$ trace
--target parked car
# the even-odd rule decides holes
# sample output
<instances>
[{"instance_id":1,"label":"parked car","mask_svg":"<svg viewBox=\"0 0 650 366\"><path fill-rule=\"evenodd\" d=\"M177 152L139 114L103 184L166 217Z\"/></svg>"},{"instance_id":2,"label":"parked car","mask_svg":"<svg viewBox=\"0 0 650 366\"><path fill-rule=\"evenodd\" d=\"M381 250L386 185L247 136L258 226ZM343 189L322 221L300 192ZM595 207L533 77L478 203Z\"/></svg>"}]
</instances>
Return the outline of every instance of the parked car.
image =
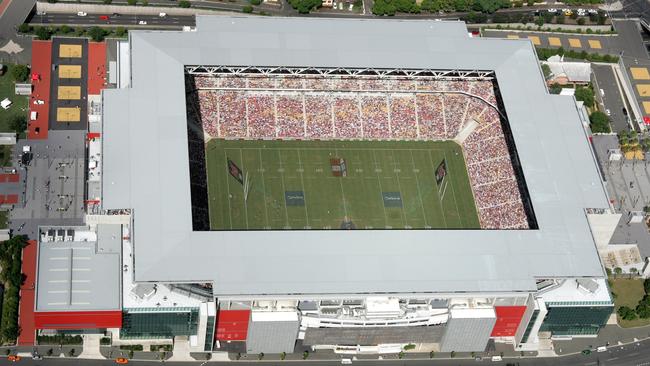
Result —
<instances>
[{"instance_id":1,"label":"parked car","mask_svg":"<svg viewBox=\"0 0 650 366\"><path fill-rule=\"evenodd\" d=\"M558 11L557 9L553 8L549 8L547 11L550 13L557 13Z\"/></svg>"},{"instance_id":2,"label":"parked car","mask_svg":"<svg viewBox=\"0 0 650 366\"><path fill-rule=\"evenodd\" d=\"M85 12L79 12L78 11L77 16L83 17L87 16L87 13Z\"/></svg>"},{"instance_id":3,"label":"parked car","mask_svg":"<svg viewBox=\"0 0 650 366\"><path fill-rule=\"evenodd\" d=\"M595 9L589 9L586 11L590 14L598 14L598 11Z\"/></svg>"},{"instance_id":4,"label":"parked car","mask_svg":"<svg viewBox=\"0 0 650 366\"><path fill-rule=\"evenodd\" d=\"M115 362L119 364L126 364L130 361L126 358L118 358L114 360L116 361Z\"/></svg>"},{"instance_id":5,"label":"parked car","mask_svg":"<svg viewBox=\"0 0 650 366\"><path fill-rule=\"evenodd\" d=\"M160 14L159 12L159 16L160 18L164 18L168 15L166 13L162 12Z\"/></svg>"},{"instance_id":6,"label":"parked car","mask_svg":"<svg viewBox=\"0 0 650 366\"><path fill-rule=\"evenodd\" d=\"M17 355L9 355L7 358L7 360L13 362L17 362L21 360L21 357Z\"/></svg>"},{"instance_id":7,"label":"parked car","mask_svg":"<svg viewBox=\"0 0 650 366\"><path fill-rule=\"evenodd\" d=\"M112 16L114 17L118 17L121 15L118 13L113 13Z\"/></svg>"},{"instance_id":8,"label":"parked car","mask_svg":"<svg viewBox=\"0 0 650 366\"><path fill-rule=\"evenodd\" d=\"M141 20L137 23L140 25L147 25L147 21Z\"/></svg>"},{"instance_id":9,"label":"parked car","mask_svg":"<svg viewBox=\"0 0 650 366\"><path fill-rule=\"evenodd\" d=\"M43 360L43 357L42 356L38 354L34 354L32 357L33 360Z\"/></svg>"},{"instance_id":10,"label":"parked car","mask_svg":"<svg viewBox=\"0 0 650 366\"><path fill-rule=\"evenodd\" d=\"M607 116L611 116L611 111L608 109L606 109L605 112L607 115Z\"/></svg>"},{"instance_id":11,"label":"parked car","mask_svg":"<svg viewBox=\"0 0 650 366\"><path fill-rule=\"evenodd\" d=\"M597 348L597 352L606 352L607 350L608 349L604 346L601 346Z\"/></svg>"}]
</instances>

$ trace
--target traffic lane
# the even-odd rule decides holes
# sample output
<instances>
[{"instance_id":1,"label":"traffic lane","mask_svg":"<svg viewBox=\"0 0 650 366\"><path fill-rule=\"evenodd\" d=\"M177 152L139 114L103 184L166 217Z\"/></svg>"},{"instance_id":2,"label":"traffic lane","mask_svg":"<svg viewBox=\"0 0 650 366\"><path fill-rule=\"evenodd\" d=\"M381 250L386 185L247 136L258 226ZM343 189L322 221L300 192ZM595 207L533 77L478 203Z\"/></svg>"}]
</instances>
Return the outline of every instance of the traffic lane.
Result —
<instances>
[{"instance_id":1,"label":"traffic lane","mask_svg":"<svg viewBox=\"0 0 650 366\"><path fill-rule=\"evenodd\" d=\"M614 20L613 25L621 41L620 46L624 56L642 59L648 59L648 54L644 45L643 39L641 35L641 31L639 23L634 20Z\"/></svg>"},{"instance_id":2,"label":"traffic lane","mask_svg":"<svg viewBox=\"0 0 650 366\"><path fill-rule=\"evenodd\" d=\"M605 65L593 64L592 68L597 86L594 91L598 99L602 100L605 109L610 110L611 114L610 118L612 127L615 132L625 131L629 130L629 125L623 112L623 108L626 107L613 70L611 66ZM602 89L604 93L601 94L600 89Z\"/></svg>"},{"instance_id":3,"label":"traffic lane","mask_svg":"<svg viewBox=\"0 0 650 366\"><path fill-rule=\"evenodd\" d=\"M99 18L107 14L89 14L86 16L79 16L75 14L53 14L36 15L31 19L30 24L58 24L81 25L151 25L174 26L195 26L195 16L170 16L162 17L155 15L118 15L120 16L106 15L110 18L107 20ZM146 22L146 24L140 24L141 21Z\"/></svg>"},{"instance_id":4,"label":"traffic lane","mask_svg":"<svg viewBox=\"0 0 650 366\"><path fill-rule=\"evenodd\" d=\"M557 33L502 30L493 30L491 29L482 31L483 36L495 38L505 38L530 39L536 47L547 48L557 48L562 47L566 50L581 51L585 51L591 53L618 55L621 50L620 40L617 35L596 35L574 34L567 34Z\"/></svg>"}]
</instances>

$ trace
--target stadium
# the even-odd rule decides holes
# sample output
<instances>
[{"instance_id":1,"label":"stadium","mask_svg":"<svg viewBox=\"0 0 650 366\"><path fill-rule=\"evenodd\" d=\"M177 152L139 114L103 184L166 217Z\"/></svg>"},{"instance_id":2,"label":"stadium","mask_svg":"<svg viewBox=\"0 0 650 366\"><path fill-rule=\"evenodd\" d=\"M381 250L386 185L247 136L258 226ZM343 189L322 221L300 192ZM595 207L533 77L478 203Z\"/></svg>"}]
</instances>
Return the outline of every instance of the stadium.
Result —
<instances>
[{"instance_id":1,"label":"stadium","mask_svg":"<svg viewBox=\"0 0 650 366\"><path fill-rule=\"evenodd\" d=\"M119 88L102 91L101 126L101 185L100 206L87 223L110 233L119 224L123 235L88 235L119 254L120 282L112 291L121 295L122 322L117 326L97 325L89 328L110 330L115 344L136 339L173 339L176 345L185 341L192 352L278 353L329 352L344 354L398 353L406 349L427 352L535 351L548 349L551 338L594 337L614 310L595 242L603 234L595 223L610 207L575 99L549 94L531 42L470 38L463 22L197 16L197 28L187 31L134 31L118 46ZM83 311L117 308L99 297ZM74 305L46 310L77 311Z\"/></svg>"}]
</instances>

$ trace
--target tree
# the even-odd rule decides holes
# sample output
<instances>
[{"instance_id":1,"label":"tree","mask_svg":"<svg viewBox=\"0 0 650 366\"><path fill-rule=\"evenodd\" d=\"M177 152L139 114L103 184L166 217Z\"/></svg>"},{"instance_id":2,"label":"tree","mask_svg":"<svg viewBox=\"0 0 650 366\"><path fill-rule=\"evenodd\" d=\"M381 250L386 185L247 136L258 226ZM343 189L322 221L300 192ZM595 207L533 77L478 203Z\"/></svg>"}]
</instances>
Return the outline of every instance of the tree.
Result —
<instances>
[{"instance_id":1,"label":"tree","mask_svg":"<svg viewBox=\"0 0 650 366\"><path fill-rule=\"evenodd\" d=\"M594 105L595 101L595 97L592 89L585 87L578 87L575 92L575 96L576 100L581 101L585 102L584 103L587 107L591 107Z\"/></svg>"},{"instance_id":2,"label":"tree","mask_svg":"<svg viewBox=\"0 0 650 366\"><path fill-rule=\"evenodd\" d=\"M126 36L127 34L127 30L123 27L117 27L115 30L115 34L116 36L121 38Z\"/></svg>"},{"instance_id":3,"label":"tree","mask_svg":"<svg viewBox=\"0 0 650 366\"><path fill-rule=\"evenodd\" d=\"M552 94L558 94L561 92L562 86L556 82L549 87L549 92Z\"/></svg>"},{"instance_id":4,"label":"tree","mask_svg":"<svg viewBox=\"0 0 650 366\"><path fill-rule=\"evenodd\" d=\"M177 4L182 8L190 8L191 6L191 5L190 1L186 0L182 0Z\"/></svg>"},{"instance_id":5,"label":"tree","mask_svg":"<svg viewBox=\"0 0 650 366\"><path fill-rule=\"evenodd\" d=\"M49 40L51 36L51 33L47 27L38 27L35 33L39 40Z\"/></svg>"},{"instance_id":6,"label":"tree","mask_svg":"<svg viewBox=\"0 0 650 366\"><path fill-rule=\"evenodd\" d=\"M86 32L86 30L82 27L76 27L74 31L75 35L78 36L83 36Z\"/></svg>"},{"instance_id":7,"label":"tree","mask_svg":"<svg viewBox=\"0 0 650 366\"><path fill-rule=\"evenodd\" d=\"M637 315L634 311L634 310L626 306L621 306L617 311L617 313L622 319L627 320L632 320L636 319Z\"/></svg>"},{"instance_id":8,"label":"tree","mask_svg":"<svg viewBox=\"0 0 650 366\"><path fill-rule=\"evenodd\" d=\"M565 16L562 14L560 14L555 17L555 19L557 24L564 24L565 20Z\"/></svg>"},{"instance_id":9,"label":"tree","mask_svg":"<svg viewBox=\"0 0 650 366\"><path fill-rule=\"evenodd\" d=\"M322 5L322 0L289 0L290 5L300 13L305 14L309 13L310 11L319 7ZM373 10L377 4L377 3L382 4L388 0L377 0L373 6ZM382 13L378 15L383 15Z\"/></svg>"},{"instance_id":10,"label":"tree","mask_svg":"<svg viewBox=\"0 0 650 366\"><path fill-rule=\"evenodd\" d=\"M619 276L618 275L622 274L622 269L619 267L615 267L614 270L615 275ZM596 113L595 111L594 113ZM599 113L601 113L600 111Z\"/></svg>"},{"instance_id":11,"label":"tree","mask_svg":"<svg viewBox=\"0 0 650 366\"><path fill-rule=\"evenodd\" d=\"M27 129L27 119L24 115L20 114L22 115L15 115L10 119L9 124L10 128L19 134L23 132Z\"/></svg>"},{"instance_id":12,"label":"tree","mask_svg":"<svg viewBox=\"0 0 650 366\"><path fill-rule=\"evenodd\" d=\"M604 113L599 111L595 111L590 116L590 126L593 133L607 133L611 132L609 124L609 117ZM615 272L617 275L623 272L619 267L615 267ZM616 271L619 269L620 273Z\"/></svg>"},{"instance_id":13,"label":"tree","mask_svg":"<svg viewBox=\"0 0 650 366\"><path fill-rule=\"evenodd\" d=\"M454 358L456 354L456 352L455 351L451 351L450 356L450 358Z\"/></svg>"},{"instance_id":14,"label":"tree","mask_svg":"<svg viewBox=\"0 0 650 366\"><path fill-rule=\"evenodd\" d=\"M28 33L32 31L32 27L28 24L26 23L22 23L18 28L18 32L23 33Z\"/></svg>"},{"instance_id":15,"label":"tree","mask_svg":"<svg viewBox=\"0 0 650 366\"><path fill-rule=\"evenodd\" d=\"M262 0L250 0L251 5L255 5L256 6L261 4Z\"/></svg>"},{"instance_id":16,"label":"tree","mask_svg":"<svg viewBox=\"0 0 650 366\"><path fill-rule=\"evenodd\" d=\"M581 17L577 20L577 24L582 26L583 25L584 25L586 21L585 20L583 17Z\"/></svg>"},{"instance_id":17,"label":"tree","mask_svg":"<svg viewBox=\"0 0 650 366\"><path fill-rule=\"evenodd\" d=\"M71 350L70 348L69 354L68 352L69 357L74 357L74 356L76 352L74 348L72 348Z\"/></svg>"},{"instance_id":18,"label":"tree","mask_svg":"<svg viewBox=\"0 0 650 366\"><path fill-rule=\"evenodd\" d=\"M73 31L72 30L68 25L63 25L60 27L60 31L65 34L67 34Z\"/></svg>"},{"instance_id":19,"label":"tree","mask_svg":"<svg viewBox=\"0 0 650 366\"><path fill-rule=\"evenodd\" d=\"M99 27L92 27L88 32L88 33L92 40L96 42L100 42L104 40L105 36L109 33L107 31Z\"/></svg>"},{"instance_id":20,"label":"tree","mask_svg":"<svg viewBox=\"0 0 650 366\"><path fill-rule=\"evenodd\" d=\"M30 72L30 70L28 66L24 65L16 65L12 67L12 76L16 82L24 82L28 79Z\"/></svg>"},{"instance_id":21,"label":"tree","mask_svg":"<svg viewBox=\"0 0 650 366\"><path fill-rule=\"evenodd\" d=\"M103 3L106 4L111 4L112 2L112 0L103 0Z\"/></svg>"},{"instance_id":22,"label":"tree","mask_svg":"<svg viewBox=\"0 0 650 366\"><path fill-rule=\"evenodd\" d=\"M137 4L137 0L127 0L127 4L133 6Z\"/></svg>"},{"instance_id":23,"label":"tree","mask_svg":"<svg viewBox=\"0 0 650 366\"><path fill-rule=\"evenodd\" d=\"M543 26L545 22L544 18L540 16L541 17L536 17L534 22L538 27L542 27Z\"/></svg>"},{"instance_id":24,"label":"tree","mask_svg":"<svg viewBox=\"0 0 650 366\"><path fill-rule=\"evenodd\" d=\"M650 279L645 279L644 282L644 290L646 294L650 294Z\"/></svg>"},{"instance_id":25,"label":"tree","mask_svg":"<svg viewBox=\"0 0 650 366\"><path fill-rule=\"evenodd\" d=\"M253 7L251 5L247 5L243 7L242 11L245 13L252 13L253 11Z\"/></svg>"}]
</instances>

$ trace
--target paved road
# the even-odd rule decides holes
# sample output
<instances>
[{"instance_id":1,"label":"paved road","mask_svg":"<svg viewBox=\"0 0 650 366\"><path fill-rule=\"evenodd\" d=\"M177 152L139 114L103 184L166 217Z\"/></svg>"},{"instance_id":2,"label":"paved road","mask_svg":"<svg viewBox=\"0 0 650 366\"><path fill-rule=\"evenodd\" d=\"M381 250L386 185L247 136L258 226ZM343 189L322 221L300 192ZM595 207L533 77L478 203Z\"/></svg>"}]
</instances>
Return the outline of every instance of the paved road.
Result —
<instances>
[{"instance_id":1,"label":"paved road","mask_svg":"<svg viewBox=\"0 0 650 366\"><path fill-rule=\"evenodd\" d=\"M31 62L31 37L17 35L15 30L18 25L24 22L30 11L34 6L36 0L12 0L7 8L0 18L0 47L4 46L11 41L19 45L24 50L16 54L11 54L0 51L0 61L28 64Z\"/></svg>"},{"instance_id":2,"label":"paved road","mask_svg":"<svg viewBox=\"0 0 650 366\"><path fill-rule=\"evenodd\" d=\"M147 26L156 27L168 27L179 28L185 26L195 26L195 16L175 16L169 15L165 17L160 17L156 15L139 15L123 14L116 16L109 14L88 14L82 17L75 14L49 13L45 15L35 15L29 20L30 24L66 24L71 26L82 25L93 25L102 26L109 25L116 26L120 25L125 26L138 26L140 21L145 21ZM103 20L98 17L104 15L109 15L109 20Z\"/></svg>"},{"instance_id":3,"label":"paved road","mask_svg":"<svg viewBox=\"0 0 650 366\"><path fill-rule=\"evenodd\" d=\"M592 68L596 85L595 90L596 97L598 101L603 103L605 109L609 109L611 113L611 126L614 132L629 130L629 125L626 117L623 113L623 108L628 109L621 93L621 90L611 65L593 64ZM603 89L604 93L602 96L599 89Z\"/></svg>"}]
</instances>

